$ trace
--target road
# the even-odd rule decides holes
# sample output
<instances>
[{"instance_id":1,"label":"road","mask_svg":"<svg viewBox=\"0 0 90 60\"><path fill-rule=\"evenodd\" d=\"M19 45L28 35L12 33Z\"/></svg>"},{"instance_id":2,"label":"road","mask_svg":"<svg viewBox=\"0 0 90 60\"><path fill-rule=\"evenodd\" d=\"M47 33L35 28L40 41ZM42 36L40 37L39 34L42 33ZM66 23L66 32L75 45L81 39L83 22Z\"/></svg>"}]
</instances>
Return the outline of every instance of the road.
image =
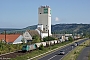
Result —
<instances>
[{"instance_id":1,"label":"road","mask_svg":"<svg viewBox=\"0 0 90 60\"><path fill-rule=\"evenodd\" d=\"M81 51L81 52L77 59L78 60L88 60L88 57L90 53L90 46L86 47Z\"/></svg>"},{"instance_id":2,"label":"road","mask_svg":"<svg viewBox=\"0 0 90 60\"><path fill-rule=\"evenodd\" d=\"M63 57L70 51L76 47L71 48L73 47L71 45L73 44L69 45L58 50L45 56L41 58L37 59L40 60L61 60L62 58ZM59 54L60 50L64 50L65 51L65 55L61 55ZM77 42L80 44L88 39L85 39Z\"/></svg>"}]
</instances>

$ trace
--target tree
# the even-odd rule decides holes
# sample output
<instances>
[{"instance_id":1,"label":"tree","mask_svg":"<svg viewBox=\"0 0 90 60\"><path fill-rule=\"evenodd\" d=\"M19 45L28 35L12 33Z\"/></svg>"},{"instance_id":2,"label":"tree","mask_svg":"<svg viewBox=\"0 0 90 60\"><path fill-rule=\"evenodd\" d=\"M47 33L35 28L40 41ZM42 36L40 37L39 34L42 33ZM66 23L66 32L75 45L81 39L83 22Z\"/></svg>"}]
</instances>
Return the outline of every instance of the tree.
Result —
<instances>
[{"instance_id":1,"label":"tree","mask_svg":"<svg viewBox=\"0 0 90 60\"><path fill-rule=\"evenodd\" d=\"M0 43L0 50L3 50L5 44L6 43L1 40Z\"/></svg>"},{"instance_id":2,"label":"tree","mask_svg":"<svg viewBox=\"0 0 90 60\"><path fill-rule=\"evenodd\" d=\"M21 40L24 45L25 41L23 37L22 40Z\"/></svg>"},{"instance_id":3,"label":"tree","mask_svg":"<svg viewBox=\"0 0 90 60\"><path fill-rule=\"evenodd\" d=\"M48 37L43 38L43 41L48 41L54 40L56 39L50 36ZM49 40L48 39L49 37Z\"/></svg>"},{"instance_id":4,"label":"tree","mask_svg":"<svg viewBox=\"0 0 90 60\"><path fill-rule=\"evenodd\" d=\"M33 38L32 43L36 43L40 42L40 37L37 35L33 36L32 40Z\"/></svg>"},{"instance_id":5,"label":"tree","mask_svg":"<svg viewBox=\"0 0 90 60\"><path fill-rule=\"evenodd\" d=\"M68 39L69 41L73 41L74 40L70 35Z\"/></svg>"},{"instance_id":6,"label":"tree","mask_svg":"<svg viewBox=\"0 0 90 60\"><path fill-rule=\"evenodd\" d=\"M44 46L42 45L40 45L39 50L44 50Z\"/></svg>"}]
</instances>

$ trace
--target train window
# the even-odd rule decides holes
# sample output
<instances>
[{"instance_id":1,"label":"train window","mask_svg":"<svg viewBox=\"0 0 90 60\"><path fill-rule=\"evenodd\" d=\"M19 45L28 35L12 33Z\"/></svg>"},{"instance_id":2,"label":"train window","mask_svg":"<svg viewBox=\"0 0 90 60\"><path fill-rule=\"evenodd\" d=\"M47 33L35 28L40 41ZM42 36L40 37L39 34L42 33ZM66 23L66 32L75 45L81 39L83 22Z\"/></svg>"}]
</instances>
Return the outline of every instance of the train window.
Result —
<instances>
[{"instance_id":1,"label":"train window","mask_svg":"<svg viewBox=\"0 0 90 60\"><path fill-rule=\"evenodd\" d=\"M23 48L26 48L26 46L23 46Z\"/></svg>"}]
</instances>

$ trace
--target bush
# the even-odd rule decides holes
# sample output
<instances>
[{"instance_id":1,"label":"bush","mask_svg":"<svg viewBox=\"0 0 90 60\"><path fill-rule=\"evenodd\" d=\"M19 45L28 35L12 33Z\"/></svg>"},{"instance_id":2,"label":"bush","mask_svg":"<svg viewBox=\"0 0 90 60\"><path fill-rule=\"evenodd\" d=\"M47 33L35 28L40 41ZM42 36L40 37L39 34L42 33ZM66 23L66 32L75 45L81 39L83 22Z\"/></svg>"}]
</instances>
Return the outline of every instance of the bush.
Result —
<instances>
[{"instance_id":1,"label":"bush","mask_svg":"<svg viewBox=\"0 0 90 60\"><path fill-rule=\"evenodd\" d=\"M44 46L42 45L40 45L39 50L44 50Z\"/></svg>"},{"instance_id":2,"label":"bush","mask_svg":"<svg viewBox=\"0 0 90 60\"><path fill-rule=\"evenodd\" d=\"M8 44L2 43L0 45L0 54L2 54L15 51L17 50L21 50L22 46L21 44L14 44L16 45L12 44Z\"/></svg>"},{"instance_id":3,"label":"bush","mask_svg":"<svg viewBox=\"0 0 90 60\"><path fill-rule=\"evenodd\" d=\"M48 41L54 40L56 39L50 36L48 37L43 38L43 41ZM49 37L49 40L48 39Z\"/></svg>"},{"instance_id":4,"label":"bush","mask_svg":"<svg viewBox=\"0 0 90 60\"><path fill-rule=\"evenodd\" d=\"M68 40L72 42L74 40L71 36L67 39L70 39Z\"/></svg>"},{"instance_id":5,"label":"bush","mask_svg":"<svg viewBox=\"0 0 90 60\"><path fill-rule=\"evenodd\" d=\"M78 53L76 52L75 50L74 54Z\"/></svg>"}]
</instances>

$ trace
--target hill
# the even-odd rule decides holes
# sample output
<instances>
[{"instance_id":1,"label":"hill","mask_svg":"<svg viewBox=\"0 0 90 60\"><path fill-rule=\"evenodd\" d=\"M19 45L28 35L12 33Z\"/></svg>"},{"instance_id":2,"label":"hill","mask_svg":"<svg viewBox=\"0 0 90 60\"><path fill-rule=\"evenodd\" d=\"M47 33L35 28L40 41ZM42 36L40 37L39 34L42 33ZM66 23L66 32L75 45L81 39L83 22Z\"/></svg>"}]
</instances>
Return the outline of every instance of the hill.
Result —
<instances>
[{"instance_id":1,"label":"hill","mask_svg":"<svg viewBox=\"0 0 90 60\"><path fill-rule=\"evenodd\" d=\"M61 33L84 33L89 32L90 34L90 24L55 24L57 25L52 25L52 32Z\"/></svg>"},{"instance_id":2,"label":"hill","mask_svg":"<svg viewBox=\"0 0 90 60\"><path fill-rule=\"evenodd\" d=\"M57 25L52 25L51 28L52 28L51 31L52 29L52 33L90 33L90 24L55 24ZM35 30L37 27L37 25L32 25L34 26L29 26L25 28L19 29L6 29L8 28L4 29L0 28L0 32L4 32L2 31L7 30L7 32L14 33L12 32L17 33L15 32L20 33L21 33L27 30Z\"/></svg>"}]
</instances>

